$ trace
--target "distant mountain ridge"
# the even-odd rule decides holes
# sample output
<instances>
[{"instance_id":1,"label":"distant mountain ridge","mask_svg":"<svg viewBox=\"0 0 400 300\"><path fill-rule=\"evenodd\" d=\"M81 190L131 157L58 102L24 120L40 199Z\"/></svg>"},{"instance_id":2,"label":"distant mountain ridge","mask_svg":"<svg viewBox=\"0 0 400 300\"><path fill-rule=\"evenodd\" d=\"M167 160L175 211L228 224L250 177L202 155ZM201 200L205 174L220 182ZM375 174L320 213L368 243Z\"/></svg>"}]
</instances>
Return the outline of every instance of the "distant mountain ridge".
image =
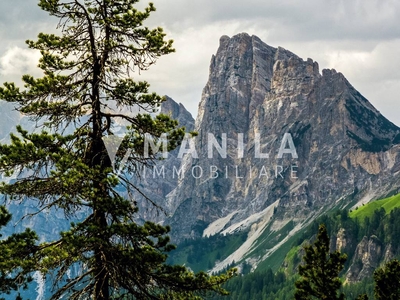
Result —
<instances>
[{"instance_id":1,"label":"distant mountain ridge","mask_svg":"<svg viewBox=\"0 0 400 300\"><path fill-rule=\"evenodd\" d=\"M8 236L14 233L20 232L26 228L31 228L37 232L40 242L55 240L59 238L60 232L68 230L70 226L70 222L84 218L84 212L77 212L75 218L67 219L62 211L54 209L43 211L37 215L38 208L35 200L27 199L22 202L9 201L2 195L0 195L0 200L4 202L12 215L12 220L9 226L3 228L1 234L4 236ZM7 143L10 139L9 135L16 132L15 127L20 124L25 130L30 131L38 130L35 122L17 112L11 104L2 101L0 104L0 120L2 121L0 129L0 142ZM161 206L165 206L165 197L177 184L177 179L170 178L166 178L162 181L158 180L153 180L150 171L148 178L133 178L132 181L143 193L153 201ZM160 113L168 114L179 122L179 126L183 126L189 131L193 130L194 126L194 120L191 115L183 106L166 95L166 100L161 105ZM51 288L39 272L35 272L33 277L34 281L30 285L28 290L23 293L23 299L46 299L51 296ZM150 219L157 221L165 218L164 214L158 210L143 198L139 192L132 196L138 200L138 205L140 209L138 216L138 222ZM176 150L170 153L170 158L166 161L160 161L156 166L161 163L167 167L174 165L179 165L180 161L176 159ZM15 299L15 295L7 295L5 299ZM81 272L76 268L70 270L76 273ZM123 134L124 130L122 126L119 133ZM24 218L30 214L33 216ZM0 180L3 178L0 173Z\"/></svg>"}]
</instances>

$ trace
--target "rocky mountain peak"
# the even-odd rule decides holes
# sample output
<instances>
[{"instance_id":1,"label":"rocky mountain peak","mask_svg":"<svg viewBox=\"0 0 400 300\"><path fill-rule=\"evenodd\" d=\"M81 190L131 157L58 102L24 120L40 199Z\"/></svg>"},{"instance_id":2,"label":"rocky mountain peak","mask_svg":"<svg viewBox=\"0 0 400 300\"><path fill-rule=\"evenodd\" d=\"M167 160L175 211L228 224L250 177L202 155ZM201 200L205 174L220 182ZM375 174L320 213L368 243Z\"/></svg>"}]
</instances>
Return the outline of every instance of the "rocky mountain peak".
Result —
<instances>
[{"instance_id":1,"label":"rocky mountain peak","mask_svg":"<svg viewBox=\"0 0 400 300\"><path fill-rule=\"evenodd\" d=\"M173 218L165 221L175 227L174 237L178 240L202 235L205 228L208 234L228 233L247 228L253 224L265 229L270 226L280 228L292 220L298 225L296 230L304 226L305 222L336 206L345 206L358 201L368 201L386 194L399 186L400 182L391 175L400 170L399 151L400 129L385 118L336 70L324 70L320 73L318 63L310 59L304 60L286 49L267 45L257 37L242 33L232 37L222 36L218 50L211 58L209 79L203 90L195 130L199 133L194 142L199 158L189 157L184 158L185 176L180 181L178 187L168 195L168 203L174 202ZM210 157L208 143L210 133L221 144L226 133L228 157L216 155ZM290 134L297 152L297 159L288 154L282 157L277 156L285 134ZM268 159L255 156L256 148L268 155ZM273 205L275 214L266 220L264 216ZM243 137L243 156L236 155ZM193 176L193 170L202 172L201 176ZM259 146L255 141L260 136ZM213 232L214 224L219 224Z\"/></svg>"},{"instance_id":2,"label":"rocky mountain peak","mask_svg":"<svg viewBox=\"0 0 400 300\"><path fill-rule=\"evenodd\" d=\"M194 121L193 117L189 111L183 106L183 104L175 102L173 99L168 96L166 96L165 95L166 99L161 105L161 107L160 112L164 114L170 115L172 119L178 120L179 126L183 126L188 130L192 130L194 125Z\"/></svg>"}]
</instances>

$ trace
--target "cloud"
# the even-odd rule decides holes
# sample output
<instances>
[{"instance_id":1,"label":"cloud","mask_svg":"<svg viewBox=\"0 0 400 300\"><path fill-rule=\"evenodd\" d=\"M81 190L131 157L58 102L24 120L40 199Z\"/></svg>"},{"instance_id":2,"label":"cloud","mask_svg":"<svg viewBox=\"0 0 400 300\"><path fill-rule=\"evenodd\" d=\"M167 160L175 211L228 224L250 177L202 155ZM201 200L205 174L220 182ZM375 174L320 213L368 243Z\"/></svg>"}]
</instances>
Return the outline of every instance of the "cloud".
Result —
<instances>
[{"instance_id":1,"label":"cloud","mask_svg":"<svg viewBox=\"0 0 400 300\"><path fill-rule=\"evenodd\" d=\"M378 83L388 80L400 80L400 57L398 54L398 49L400 49L400 39L395 39L397 40L384 41L378 44L374 48L369 51L355 50L343 50L339 49L328 54L329 58L329 65L334 66L349 76L356 78L361 82L369 82L374 81Z\"/></svg>"},{"instance_id":2,"label":"cloud","mask_svg":"<svg viewBox=\"0 0 400 300\"><path fill-rule=\"evenodd\" d=\"M400 14L400 2L395 0L382 1L378 0L327 0L323 1L317 0L302 1L294 0L283 1L279 0L262 1L258 0L239 1L221 0L217 1L207 0L192 2L184 0L175 0L173 6L169 1L155 0L157 18L164 20L166 25L173 25L174 31L178 31L181 26L201 27L205 24L217 23L223 21L251 21L260 27L269 28L273 39L282 39L301 40L305 41L319 39L323 40L336 39L382 39L398 37L400 32L399 24Z\"/></svg>"},{"instance_id":3,"label":"cloud","mask_svg":"<svg viewBox=\"0 0 400 300\"><path fill-rule=\"evenodd\" d=\"M151 85L151 89L159 93L166 94L175 100L182 103L195 117L199 101L200 102L202 90L207 82L211 56L215 53L218 47L219 43L220 34L219 30L215 30L215 25L206 26L198 29L190 27L185 29L178 35L174 35L174 46L178 52L162 57L150 70L142 73L141 78L146 79ZM219 29L229 34L233 34L241 24L233 22L226 23L222 22L217 25Z\"/></svg>"},{"instance_id":4,"label":"cloud","mask_svg":"<svg viewBox=\"0 0 400 300\"><path fill-rule=\"evenodd\" d=\"M39 32L46 32L53 31L58 21L56 18L49 16L47 12L42 11L37 5L38 1L16 0L11 1L1 1L0 6L0 38L1 42L0 47L0 51L4 52L9 48L15 46L26 47L24 42L28 39L35 39Z\"/></svg>"},{"instance_id":5,"label":"cloud","mask_svg":"<svg viewBox=\"0 0 400 300\"><path fill-rule=\"evenodd\" d=\"M4 76L8 76L19 75L33 72L37 72L36 66L38 61L40 57L40 53L36 51L29 49L22 49L19 47L13 47L8 49L0 59L0 73Z\"/></svg>"},{"instance_id":6,"label":"cloud","mask_svg":"<svg viewBox=\"0 0 400 300\"><path fill-rule=\"evenodd\" d=\"M13 47L6 50L0 58L0 78L10 82L22 83L21 79L22 75L26 74L30 74L36 76L40 76L40 71L37 67L38 61L40 57L40 53L37 52L30 49L23 49L19 47Z\"/></svg>"},{"instance_id":7,"label":"cloud","mask_svg":"<svg viewBox=\"0 0 400 300\"><path fill-rule=\"evenodd\" d=\"M281 46L295 53L305 59L310 57L319 62L321 68L334 68L341 73L388 118L400 126L400 119L393 108L399 106L397 96L400 89L400 60L396 53L400 45L400 0L311 0L307 1L289 0L258 0L238 1L220 0L216 1L206 0L198 1L176 0L172 1L154 0L157 11L145 22L149 27L162 26L173 40L177 52L163 57L153 66L139 77L150 82L152 91L168 95L177 101L183 103L195 116L202 90L207 81L210 58L216 52L220 36L245 32L259 36L263 41L275 47ZM0 2L0 37L2 41L0 48L0 60L1 64L0 81L7 80L19 71L30 70L37 64L36 58L20 51L25 47L23 43L27 38L33 38L41 31L54 31L56 20L40 10L33 1L16 0ZM11 49L17 49L16 62L12 62ZM144 7L148 1L140 1L139 6Z\"/></svg>"},{"instance_id":8,"label":"cloud","mask_svg":"<svg viewBox=\"0 0 400 300\"><path fill-rule=\"evenodd\" d=\"M190 2L183 0L176 0L173 5L163 0L154 0L157 10L149 21L149 25L156 25L160 21L174 41L177 51L174 59L160 58L159 74L171 74L170 78L163 80L166 85L156 83L157 90L165 91L176 100L182 102L192 113L196 111L192 99L200 99L200 93L206 82L210 57L217 50L219 37L225 34L230 36L242 32L257 35L264 41L274 47L281 46L288 49L305 59L309 57L319 62L321 68L333 68L343 73L356 88L363 94L386 116L400 126L400 118L392 108L399 105L397 95L400 88L399 74L400 60L396 52L399 48L400 26L400 2L395 0L382 1L376 0L333 0L287 1L271 0L267 1L251 0L246 2L222 0L216 1L206 0L199 2ZM187 53L192 53L192 62L187 62L184 58ZM157 77L150 75L150 82L157 82ZM175 87L177 81L182 86Z\"/></svg>"}]
</instances>

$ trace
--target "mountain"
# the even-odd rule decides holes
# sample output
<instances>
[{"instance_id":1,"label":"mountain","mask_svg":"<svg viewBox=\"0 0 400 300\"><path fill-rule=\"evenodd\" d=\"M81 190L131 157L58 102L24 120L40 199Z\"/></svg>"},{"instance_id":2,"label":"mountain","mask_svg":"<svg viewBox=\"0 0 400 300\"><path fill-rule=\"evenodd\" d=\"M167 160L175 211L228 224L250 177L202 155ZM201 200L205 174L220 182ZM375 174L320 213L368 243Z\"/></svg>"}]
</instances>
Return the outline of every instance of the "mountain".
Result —
<instances>
[{"instance_id":1,"label":"mountain","mask_svg":"<svg viewBox=\"0 0 400 300\"><path fill-rule=\"evenodd\" d=\"M177 158L179 148L170 152L167 159L158 161L153 165L145 169L140 172L141 177L132 177L132 183L140 190L133 193L133 198L136 199L139 209L139 219L143 221L151 219L158 222L164 220L169 210L162 211L155 209L153 204L145 199L146 196L153 202L163 208L167 207L166 206L165 198L171 191L175 189L178 184L178 176L173 176L171 172L175 169L179 169L181 165L181 159ZM194 129L194 120L192 116L181 103L177 103L171 98L166 95L166 100L161 105L160 113L165 114L178 121L178 127L184 127L188 133Z\"/></svg>"},{"instance_id":2,"label":"mountain","mask_svg":"<svg viewBox=\"0 0 400 300\"><path fill-rule=\"evenodd\" d=\"M11 104L4 101L0 101L0 142L4 143L8 141L9 141L9 137L10 133L15 132L15 128L20 122L20 114L16 111L14 110L12 105Z\"/></svg>"},{"instance_id":3,"label":"mountain","mask_svg":"<svg viewBox=\"0 0 400 300\"><path fill-rule=\"evenodd\" d=\"M382 197L399 188L400 180L396 175L400 170L399 146L400 138L400 129L380 114L346 79L339 71L324 69L320 73L318 63L309 58L305 61L291 52L280 47L276 48L267 45L257 37L242 33L230 38L226 36L221 37L218 52L211 58L209 79L203 91L195 126L198 136L194 138L194 147L198 156L186 154L182 161L183 173L176 188L166 196L172 216L164 221L172 227L173 240L177 242L209 235L227 235L237 232L246 232L246 239L242 245L214 267L214 271L220 270L233 262L248 261L255 267L270 256L300 230L317 217L334 208L347 208ZM210 132L222 149L226 133L227 156L219 155L215 146L213 155L209 155ZM269 154L269 158L256 157L258 151ZM261 139L257 145L257 135ZM243 151L238 151L242 144Z\"/></svg>"},{"instance_id":4,"label":"mountain","mask_svg":"<svg viewBox=\"0 0 400 300\"><path fill-rule=\"evenodd\" d=\"M166 97L166 101L164 101L161 105L160 113L169 115L171 118L177 120L180 127L185 127L187 131L191 131L194 129L194 125L195 121L193 117L190 113L183 105L183 104L175 102L173 99L168 96L164 96Z\"/></svg>"},{"instance_id":5,"label":"mountain","mask_svg":"<svg viewBox=\"0 0 400 300\"><path fill-rule=\"evenodd\" d=\"M304 60L288 50L269 46L256 37L243 33L231 37L223 36L216 54L211 58L209 79L203 91L196 121L184 107L168 97L161 107L161 112L170 115L189 131L196 131L198 136L184 142L181 147L172 151L167 159L157 161L138 178L131 178L141 192L133 195L139 206L139 221L149 219L171 225L172 242L179 243L178 250L172 253L171 262L188 265L194 270L219 271L236 264L242 270L264 270L271 268L275 271L287 264L288 256L298 252L298 241L312 238L307 233L317 219L338 208L362 211L362 204L399 192L400 150L400 129L380 114L346 79L341 73L334 70L319 70L318 63L310 59ZM383 260L395 253L374 238L375 232L366 232L364 236L349 234L350 228L340 227L331 230L332 243L352 253L346 273L348 283L359 281ZM10 204L9 208L17 227L7 229L6 235L25 227L33 227L44 240L54 239L62 229L68 228L69 222L60 212L48 212L18 222L24 214L35 212L34 202L28 201L21 204ZM35 125L0 102L1 125L0 139L4 142L14 126L21 122L26 130L33 130ZM157 210L143 197L142 193L165 210L165 214ZM45 283L38 273L36 288L43 291ZM39 294L32 290L30 297Z\"/></svg>"}]
</instances>

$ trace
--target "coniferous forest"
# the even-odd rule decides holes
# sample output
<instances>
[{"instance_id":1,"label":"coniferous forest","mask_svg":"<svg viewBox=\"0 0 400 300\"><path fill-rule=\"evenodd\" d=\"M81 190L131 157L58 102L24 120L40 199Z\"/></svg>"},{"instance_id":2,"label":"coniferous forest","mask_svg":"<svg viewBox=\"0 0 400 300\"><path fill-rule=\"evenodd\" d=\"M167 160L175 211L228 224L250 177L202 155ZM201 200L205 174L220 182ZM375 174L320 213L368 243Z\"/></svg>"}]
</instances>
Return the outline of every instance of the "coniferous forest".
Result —
<instances>
[{"instance_id":1,"label":"coniferous forest","mask_svg":"<svg viewBox=\"0 0 400 300\"><path fill-rule=\"evenodd\" d=\"M304 263L302 255L306 255L302 247L315 240L320 224L326 224L327 236L334 237L340 229L344 227L353 241L361 241L364 236L374 236L385 245L391 245L394 254L393 261L379 261L380 267L376 269L373 275L356 283L344 284L344 271L348 269L354 259L355 247L358 243L354 242L351 247L347 248L347 253L342 253L345 257L345 261L338 275L340 282L336 291L338 296L343 293L343 299L355 299L365 294L366 298L357 299L398 299L400 290L398 267L400 263L395 259L399 257L400 250L399 245L398 225L400 221L400 208L395 208L387 214L383 208L373 211L372 216L361 220L350 218L348 210L340 210L324 216L313 222L310 226L293 244L291 249L297 249L296 254L287 261L275 272L270 269L259 271L234 278L224 285L230 293L227 299L295 299L296 283L300 278L299 269ZM327 279L323 286L322 292L327 292ZM385 285L382 289L387 291L381 293L379 285ZM308 299L306 294L303 298L299 295L297 299ZM317 299L324 299L324 295L320 295ZM226 299L217 296L212 299ZM324 250L327 258L329 251ZM316 278L321 279L321 275L316 275ZM316 273L315 268L311 274ZM332 243L328 241L327 245Z\"/></svg>"}]
</instances>

